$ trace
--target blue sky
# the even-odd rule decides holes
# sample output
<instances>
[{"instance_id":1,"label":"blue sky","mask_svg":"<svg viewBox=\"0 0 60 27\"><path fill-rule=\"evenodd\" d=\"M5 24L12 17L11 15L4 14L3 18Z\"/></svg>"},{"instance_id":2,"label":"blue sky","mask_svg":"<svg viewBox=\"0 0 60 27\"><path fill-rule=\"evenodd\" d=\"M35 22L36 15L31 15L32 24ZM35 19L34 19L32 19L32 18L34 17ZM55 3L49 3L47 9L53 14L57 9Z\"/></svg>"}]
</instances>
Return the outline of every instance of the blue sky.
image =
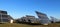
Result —
<instances>
[{"instance_id":1,"label":"blue sky","mask_svg":"<svg viewBox=\"0 0 60 27\"><path fill-rule=\"evenodd\" d=\"M53 16L59 19L60 19L60 0L0 0L0 10L4 10L8 12L8 14L12 16L14 19L19 18L26 15L32 15L36 17L37 17L36 13L34 12L37 11L42 12L46 14L47 14L48 18L49 16Z\"/></svg>"}]
</instances>

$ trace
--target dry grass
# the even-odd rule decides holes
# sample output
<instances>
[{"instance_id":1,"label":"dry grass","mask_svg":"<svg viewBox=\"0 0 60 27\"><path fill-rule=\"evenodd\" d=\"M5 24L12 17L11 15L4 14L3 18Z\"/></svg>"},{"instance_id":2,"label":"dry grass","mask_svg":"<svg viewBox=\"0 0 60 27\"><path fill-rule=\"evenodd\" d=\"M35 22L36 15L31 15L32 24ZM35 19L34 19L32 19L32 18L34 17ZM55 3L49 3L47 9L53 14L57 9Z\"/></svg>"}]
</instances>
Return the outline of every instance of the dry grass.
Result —
<instances>
[{"instance_id":1,"label":"dry grass","mask_svg":"<svg viewBox=\"0 0 60 27\"><path fill-rule=\"evenodd\" d=\"M0 24L0 27L60 27L60 23L55 23L47 25L34 25L22 24L12 23L14 24L7 23L5 24Z\"/></svg>"}]
</instances>

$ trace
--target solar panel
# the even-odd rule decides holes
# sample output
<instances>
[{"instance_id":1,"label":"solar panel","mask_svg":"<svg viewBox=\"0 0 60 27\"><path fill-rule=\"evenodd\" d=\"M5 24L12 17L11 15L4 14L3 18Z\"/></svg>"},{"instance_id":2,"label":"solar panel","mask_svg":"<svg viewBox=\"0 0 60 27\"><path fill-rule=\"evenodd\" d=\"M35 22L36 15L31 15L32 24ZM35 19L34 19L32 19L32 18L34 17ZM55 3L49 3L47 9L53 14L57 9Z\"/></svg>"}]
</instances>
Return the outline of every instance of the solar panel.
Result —
<instances>
[{"instance_id":1,"label":"solar panel","mask_svg":"<svg viewBox=\"0 0 60 27\"><path fill-rule=\"evenodd\" d=\"M49 19L46 14L36 11L37 16L41 19L41 21L40 19L41 24L48 24L49 23Z\"/></svg>"}]
</instances>

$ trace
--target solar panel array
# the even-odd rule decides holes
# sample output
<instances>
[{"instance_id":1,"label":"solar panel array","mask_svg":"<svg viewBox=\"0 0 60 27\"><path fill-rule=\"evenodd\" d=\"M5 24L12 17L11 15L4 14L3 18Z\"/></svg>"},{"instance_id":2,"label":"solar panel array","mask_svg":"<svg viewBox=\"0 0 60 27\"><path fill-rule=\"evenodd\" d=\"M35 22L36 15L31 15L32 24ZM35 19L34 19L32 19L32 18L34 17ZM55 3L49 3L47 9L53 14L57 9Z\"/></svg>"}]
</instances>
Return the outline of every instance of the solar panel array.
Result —
<instances>
[{"instance_id":1,"label":"solar panel array","mask_svg":"<svg viewBox=\"0 0 60 27\"><path fill-rule=\"evenodd\" d=\"M9 22L11 18L12 17L8 15L6 11L0 11L0 22Z\"/></svg>"}]
</instances>

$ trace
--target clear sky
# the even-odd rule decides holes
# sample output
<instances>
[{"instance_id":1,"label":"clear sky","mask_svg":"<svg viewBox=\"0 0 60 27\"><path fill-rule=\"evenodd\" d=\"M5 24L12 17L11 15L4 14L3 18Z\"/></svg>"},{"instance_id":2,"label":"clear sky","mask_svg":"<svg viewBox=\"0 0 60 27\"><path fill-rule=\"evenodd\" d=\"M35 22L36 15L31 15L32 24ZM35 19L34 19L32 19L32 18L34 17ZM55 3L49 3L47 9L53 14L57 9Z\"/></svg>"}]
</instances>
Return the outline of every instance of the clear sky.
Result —
<instances>
[{"instance_id":1,"label":"clear sky","mask_svg":"<svg viewBox=\"0 0 60 27\"><path fill-rule=\"evenodd\" d=\"M36 13L35 12L36 10L40 12L44 12L43 13L47 14L48 18L49 16L53 16L60 19L60 0L0 0L0 10L4 10L8 12L8 14L12 16L12 17L16 19L17 18L19 18L26 15L32 15L36 17L37 17Z\"/></svg>"}]
</instances>

